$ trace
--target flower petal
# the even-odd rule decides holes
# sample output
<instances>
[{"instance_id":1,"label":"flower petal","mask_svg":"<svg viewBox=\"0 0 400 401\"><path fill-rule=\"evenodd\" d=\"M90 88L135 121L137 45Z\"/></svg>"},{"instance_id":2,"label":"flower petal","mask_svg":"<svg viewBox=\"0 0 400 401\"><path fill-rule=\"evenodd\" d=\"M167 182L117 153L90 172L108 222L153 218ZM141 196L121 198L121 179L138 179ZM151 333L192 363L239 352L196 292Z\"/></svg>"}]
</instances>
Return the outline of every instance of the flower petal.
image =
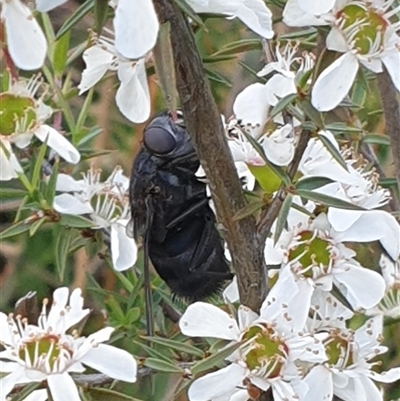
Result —
<instances>
[{"instance_id":1,"label":"flower petal","mask_svg":"<svg viewBox=\"0 0 400 401\"><path fill-rule=\"evenodd\" d=\"M86 66L82 74L81 81L78 87L80 91L79 94L80 95L89 89L97 83L105 74L110 67L115 57L114 55L99 45L95 45L85 50L82 56Z\"/></svg>"},{"instance_id":2,"label":"flower petal","mask_svg":"<svg viewBox=\"0 0 400 401\"><path fill-rule=\"evenodd\" d=\"M392 383L398 380L400 380L400 367L396 367L398 368L393 368L388 371L382 372L383 373L378 373L373 371L369 371L369 376L374 380L383 383Z\"/></svg>"},{"instance_id":3,"label":"flower petal","mask_svg":"<svg viewBox=\"0 0 400 401\"><path fill-rule=\"evenodd\" d=\"M213 305L202 302L196 302L196 303L189 305L179 322L179 326L182 333L188 336L210 337L219 338L230 340L237 340L239 336L239 329L236 320L219 308Z\"/></svg>"},{"instance_id":4,"label":"flower petal","mask_svg":"<svg viewBox=\"0 0 400 401\"><path fill-rule=\"evenodd\" d=\"M361 307L367 309L371 308L377 305L385 293L385 282L382 276L376 272L365 268L351 265L346 265L343 270L343 272L334 273L334 280L345 287L345 293L349 295L349 300L354 308ZM343 286L338 288L343 289Z\"/></svg>"},{"instance_id":5,"label":"flower petal","mask_svg":"<svg viewBox=\"0 0 400 401\"><path fill-rule=\"evenodd\" d=\"M363 211L355 223L345 231L338 234L337 239L339 241L370 242L371 241L379 240L386 251L390 255L393 260L397 260L400 252L400 226L394 217L387 212L379 210L371 210L369 211ZM344 211L343 215L349 214L348 211Z\"/></svg>"},{"instance_id":6,"label":"flower petal","mask_svg":"<svg viewBox=\"0 0 400 401\"><path fill-rule=\"evenodd\" d=\"M80 160L80 155L76 148L61 134L53 128L47 125L42 125L35 129L34 133L37 138L43 142L47 141L47 145L51 148L65 160L70 163L77 164Z\"/></svg>"},{"instance_id":7,"label":"flower petal","mask_svg":"<svg viewBox=\"0 0 400 401\"><path fill-rule=\"evenodd\" d=\"M67 193L63 193L54 197L53 207L57 212L65 214L80 215L86 214L93 213L93 209L89 202L83 202L78 199L72 195Z\"/></svg>"},{"instance_id":8,"label":"flower petal","mask_svg":"<svg viewBox=\"0 0 400 401\"><path fill-rule=\"evenodd\" d=\"M131 59L139 59L148 53L154 46L156 42L159 28L159 24L152 0L143 0L139 1L125 0L118 0L118 4L116 9L113 23L115 32L115 45L118 51L125 57Z\"/></svg>"},{"instance_id":9,"label":"flower petal","mask_svg":"<svg viewBox=\"0 0 400 401\"><path fill-rule=\"evenodd\" d=\"M137 259L137 252L138 248L134 239L127 236L126 229L129 220L119 220L111 224L111 254L114 268L118 271L123 271L128 269L134 265Z\"/></svg>"},{"instance_id":10,"label":"flower petal","mask_svg":"<svg viewBox=\"0 0 400 401\"><path fill-rule=\"evenodd\" d=\"M147 80L145 65L145 60L141 59L134 65L131 63L122 63L118 70L118 76L121 82L121 84L116 95L116 102L118 107L122 114L132 122L139 123L146 121L150 114L150 95Z\"/></svg>"},{"instance_id":11,"label":"flower petal","mask_svg":"<svg viewBox=\"0 0 400 401\"><path fill-rule=\"evenodd\" d=\"M79 395L78 390L73 380L66 372L62 374L57 374L49 375L47 379L48 384L51 394L53 401L81 401Z\"/></svg>"},{"instance_id":12,"label":"flower petal","mask_svg":"<svg viewBox=\"0 0 400 401\"><path fill-rule=\"evenodd\" d=\"M381 58L389 74L390 75L394 85L399 92L400 90L400 51L396 47L391 51L389 51L382 56Z\"/></svg>"},{"instance_id":13,"label":"flower petal","mask_svg":"<svg viewBox=\"0 0 400 401\"><path fill-rule=\"evenodd\" d=\"M81 357L80 361L86 365L112 378L132 383L136 381L137 364L133 356L126 351L106 344L99 344L90 350L84 355Z\"/></svg>"},{"instance_id":14,"label":"flower petal","mask_svg":"<svg viewBox=\"0 0 400 401\"><path fill-rule=\"evenodd\" d=\"M245 0L241 2L240 1L240 5L236 12L236 17L242 21L245 25L260 36L265 38L270 39L274 36L274 32L272 28L272 14L266 5L264 1L260 0Z\"/></svg>"},{"instance_id":15,"label":"flower petal","mask_svg":"<svg viewBox=\"0 0 400 401\"><path fill-rule=\"evenodd\" d=\"M22 168L19 163L12 150L11 146L8 141L2 141L0 148L0 181L8 181L14 178L17 178L18 176L17 172L23 172ZM2 146L4 146L8 152L8 156L4 151Z\"/></svg>"},{"instance_id":16,"label":"flower petal","mask_svg":"<svg viewBox=\"0 0 400 401\"><path fill-rule=\"evenodd\" d=\"M46 389L39 389L41 390L36 390L31 393L26 397L22 400L25 401L46 401L48 398L48 393Z\"/></svg>"},{"instance_id":17,"label":"flower petal","mask_svg":"<svg viewBox=\"0 0 400 401\"><path fill-rule=\"evenodd\" d=\"M26 70L33 70L41 68L44 62L47 50L47 44L46 39L38 23L31 13L30 9L19 0L10 0L6 1L2 1L2 6L1 17L4 22L6 32L8 49L12 59L17 67Z\"/></svg>"},{"instance_id":18,"label":"flower petal","mask_svg":"<svg viewBox=\"0 0 400 401\"><path fill-rule=\"evenodd\" d=\"M283 21L286 25L299 27L313 25L327 25L328 23L324 19L310 13L305 12L300 6L297 0L288 0L286 4L285 8L283 12ZM318 3L324 3L324 1L318 1Z\"/></svg>"},{"instance_id":19,"label":"flower petal","mask_svg":"<svg viewBox=\"0 0 400 401\"><path fill-rule=\"evenodd\" d=\"M1 378L0 381L0 387L1 391L0 396L0 401L6 401L7 396L12 390L15 385L16 384L25 376L24 371L24 369L20 364L14 371L6 376Z\"/></svg>"},{"instance_id":20,"label":"flower petal","mask_svg":"<svg viewBox=\"0 0 400 401\"><path fill-rule=\"evenodd\" d=\"M231 365L212 373L206 375L194 381L189 388L188 394L190 401L208 401L227 394L232 394L234 390L237 390L237 387L242 385L242 382L245 377L245 369L241 366L237 364L231 364Z\"/></svg>"},{"instance_id":21,"label":"flower petal","mask_svg":"<svg viewBox=\"0 0 400 401\"><path fill-rule=\"evenodd\" d=\"M322 111L328 111L333 109L338 106L350 90L356 76L359 66L357 58L350 52L348 52L335 61L320 74L316 81L312 90L312 103L317 110Z\"/></svg>"},{"instance_id":22,"label":"flower petal","mask_svg":"<svg viewBox=\"0 0 400 401\"><path fill-rule=\"evenodd\" d=\"M330 371L325 367L320 365L313 368L308 375L304 379L309 388L309 389L303 401L326 400L331 400L333 395L333 386L332 375Z\"/></svg>"},{"instance_id":23,"label":"flower petal","mask_svg":"<svg viewBox=\"0 0 400 401\"><path fill-rule=\"evenodd\" d=\"M55 8L60 5L65 3L68 0L36 0L36 9L41 12L47 12Z\"/></svg>"},{"instance_id":24,"label":"flower petal","mask_svg":"<svg viewBox=\"0 0 400 401\"><path fill-rule=\"evenodd\" d=\"M322 1L308 0L297 0L299 6L303 11L317 16L328 12L332 9L335 4L335 0L326 0Z\"/></svg>"},{"instance_id":25,"label":"flower petal","mask_svg":"<svg viewBox=\"0 0 400 401\"><path fill-rule=\"evenodd\" d=\"M241 92L237 95L233 106L233 110L236 117L245 127L250 126L252 127L251 133L256 137L263 133L264 126L268 117L269 105L267 99L268 91L265 85L260 83L256 83L248 86Z\"/></svg>"},{"instance_id":26,"label":"flower petal","mask_svg":"<svg viewBox=\"0 0 400 401\"><path fill-rule=\"evenodd\" d=\"M258 314L252 311L252 310L245 306L241 305L238 310L238 318L239 326L240 330L243 330L249 327L259 316Z\"/></svg>"}]
</instances>

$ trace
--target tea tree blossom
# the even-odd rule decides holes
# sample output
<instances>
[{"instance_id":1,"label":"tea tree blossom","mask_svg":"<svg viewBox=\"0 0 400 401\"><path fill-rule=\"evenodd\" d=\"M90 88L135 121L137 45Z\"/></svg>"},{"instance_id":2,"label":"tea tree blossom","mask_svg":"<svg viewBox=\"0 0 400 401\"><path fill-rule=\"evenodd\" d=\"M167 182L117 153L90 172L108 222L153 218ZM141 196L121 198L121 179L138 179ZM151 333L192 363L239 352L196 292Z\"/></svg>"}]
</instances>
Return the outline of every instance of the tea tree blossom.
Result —
<instances>
[{"instance_id":1,"label":"tea tree blossom","mask_svg":"<svg viewBox=\"0 0 400 401\"><path fill-rule=\"evenodd\" d=\"M396 32L399 28L398 24L391 22L390 18L398 11L397 7L391 8L393 1L383 2L368 1L370 2L348 0L342 1L325 1L323 7L312 7L310 2L306 2L299 0L289 0L283 14L285 23L291 26L320 25L330 25L331 29L326 40L327 49L344 53L320 74L312 90L312 103L319 111L327 111L337 107L349 91L355 79L360 64L375 73L381 73L384 65L391 76L395 88L400 91L400 74L399 70L400 56L400 38Z\"/></svg>"},{"instance_id":2,"label":"tea tree blossom","mask_svg":"<svg viewBox=\"0 0 400 401\"><path fill-rule=\"evenodd\" d=\"M270 292L261 309L260 316L243 306L239 307L237 320L215 306L200 302L190 305L182 317L179 324L182 333L191 336L211 337L225 339L241 345L227 360L232 364L213 373L208 374L194 381L191 386L188 393L190 401L216 400L220 397L240 397L237 399L247 399L246 383L250 383L264 392L271 387L275 401L296 400L307 391L298 374L295 362L299 360L312 362L317 360L324 361L326 356L321 347L321 343L311 336L299 333L304 326L307 315L303 313L295 314L288 313L286 302L277 294L287 294L286 287L279 280L274 291Z\"/></svg>"},{"instance_id":3,"label":"tea tree blossom","mask_svg":"<svg viewBox=\"0 0 400 401\"><path fill-rule=\"evenodd\" d=\"M92 168L85 174L81 180L76 180L69 176L64 174L58 174L56 190L63 193L55 196L53 206L56 211L63 214L82 215L88 215L93 222L93 229L102 229L107 231L110 236L111 255L113 263L115 269L119 271L125 270L133 266L136 261L137 255L137 246L134 240L127 236L126 228L130 219L130 214L128 194L129 179L123 175L121 167L117 167L105 182L101 182L100 178L101 170L95 170Z\"/></svg>"},{"instance_id":4,"label":"tea tree blossom","mask_svg":"<svg viewBox=\"0 0 400 401\"><path fill-rule=\"evenodd\" d=\"M108 36L93 37L94 45L85 50L83 57L86 67L83 72L81 81L78 87L80 90L79 94L82 94L95 85L105 75L108 70L117 72L118 77L120 84L116 94L116 104L123 115L131 121L139 123L146 121L150 114L150 95L147 80L145 64L145 58L141 58L135 61L127 59L117 51L112 37L113 33L107 30Z\"/></svg>"},{"instance_id":5,"label":"tea tree blossom","mask_svg":"<svg viewBox=\"0 0 400 401\"><path fill-rule=\"evenodd\" d=\"M378 373L371 368L380 363L370 361L380 354L386 352L387 348L382 346L382 316L376 316L366 321L364 325L354 331L347 329L344 323L345 315L335 306L336 302L331 300L329 308L314 307L314 314L319 316L313 321L317 323L315 327L315 335L322 339L328 360L314 366L304 380L309 384L309 391L304 398L305 401L331 401L334 394L345 401L355 400L359 401L369 400L382 401L382 393L373 382L391 383L400 379L400 368L393 368L386 372Z\"/></svg>"},{"instance_id":6,"label":"tea tree blossom","mask_svg":"<svg viewBox=\"0 0 400 401\"><path fill-rule=\"evenodd\" d=\"M80 401L78 390L70 374L75 372L80 373L85 370L85 365L101 372L114 379L132 382L136 380L137 365L135 359L128 352L102 343L109 340L110 336L114 329L110 327L106 327L86 337L80 337L76 331L68 332L74 325L78 323L90 313L89 309L84 309L80 289L76 289L69 295L69 288L63 287L55 290L50 311L47 311L48 300L44 300L42 310L36 325L28 324L27 320L20 316L6 315L0 311L0 342L4 349L0 354L0 372L8 374L0 379L0 400L4 401L16 385L46 381L49 390L54 401ZM43 398L44 392L40 390L30 396L35 399Z\"/></svg>"},{"instance_id":7,"label":"tea tree blossom","mask_svg":"<svg viewBox=\"0 0 400 401\"><path fill-rule=\"evenodd\" d=\"M28 79L22 78L12 83L10 77L8 89L4 92L0 93L0 165L0 180L9 180L16 177L21 168L12 150L12 144L18 148L23 149L27 148L30 144L34 136L41 141L44 142L66 161L74 164L78 163L80 159L80 155L76 148L61 134L56 129L44 123L53 113L52 108L44 103L44 98L45 92L39 95L39 91L43 89L43 82L38 74Z\"/></svg>"},{"instance_id":8,"label":"tea tree blossom","mask_svg":"<svg viewBox=\"0 0 400 401\"><path fill-rule=\"evenodd\" d=\"M324 213L319 214L313 221L303 213L295 212L289 223L289 231L284 231L274 247L271 238L267 240L265 252L267 264L273 264L282 263L281 271L293 274L298 286L304 279L310 286L326 291L331 291L334 283L354 308L369 308L375 306L381 299L384 293L385 286L383 278L377 273L361 266L354 258L356 254L341 242L347 240L344 233L339 234L333 229Z\"/></svg>"}]
</instances>

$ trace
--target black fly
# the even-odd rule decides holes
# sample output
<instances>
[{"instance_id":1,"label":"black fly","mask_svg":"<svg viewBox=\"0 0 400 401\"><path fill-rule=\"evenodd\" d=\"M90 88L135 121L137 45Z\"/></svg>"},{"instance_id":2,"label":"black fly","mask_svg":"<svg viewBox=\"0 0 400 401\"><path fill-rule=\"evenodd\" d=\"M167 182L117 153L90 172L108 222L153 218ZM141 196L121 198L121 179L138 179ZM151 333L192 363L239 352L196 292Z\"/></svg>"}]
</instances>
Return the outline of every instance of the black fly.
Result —
<instances>
[{"instance_id":1,"label":"black fly","mask_svg":"<svg viewBox=\"0 0 400 401\"><path fill-rule=\"evenodd\" d=\"M159 275L168 285L174 294L187 300L194 301L210 296L220 289L224 280L232 278L224 253L223 242L216 228L216 218L208 203L205 184L197 179L195 174L200 164L182 120L182 117L174 121L169 113L163 112L152 120L144 131L143 145L133 164L130 185L130 199L135 236L143 236L145 249Z\"/></svg>"}]
</instances>

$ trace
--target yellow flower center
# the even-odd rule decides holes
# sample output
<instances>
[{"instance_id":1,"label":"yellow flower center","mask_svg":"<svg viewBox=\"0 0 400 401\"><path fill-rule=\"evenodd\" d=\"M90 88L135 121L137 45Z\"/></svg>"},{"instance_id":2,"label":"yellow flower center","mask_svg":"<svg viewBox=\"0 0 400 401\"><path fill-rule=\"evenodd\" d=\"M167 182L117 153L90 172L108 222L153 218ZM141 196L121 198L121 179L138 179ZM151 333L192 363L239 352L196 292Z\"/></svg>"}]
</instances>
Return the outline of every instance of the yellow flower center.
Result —
<instances>
[{"instance_id":1,"label":"yellow flower center","mask_svg":"<svg viewBox=\"0 0 400 401\"><path fill-rule=\"evenodd\" d=\"M342 9L339 16L342 20L342 24L341 28L347 32L351 42L353 42L352 47L356 49L361 54L366 54L370 53L371 49L375 48L383 44L383 34L388 24L384 18L373 10L363 5L355 4L350 4Z\"/></svg>"},{"instance_id":2,"label":"yellow flower center","mask_svg":"<svg viewBox=\"0 0 400 401\"><path fill-rule=\"evenodd\" d=\"M331 246L329 242L314 235L314 233L310 231L305 231L300 234L299 244L292 248L289 252L289 261L297 259L303 269L315 266L324 271L318 273L327 273L331 258L330 248ZM313 269L307 269L302 272L304 276L313 278L315 273Z\"/></svg>"},{"instance_id":3,"label":"yellow flower center","mask_svg":"<svg viewBox=\"0 0 400 401\"><path fill-rule=\"evenodd\" d=\"M324 341L325 349L328 358L327 363L332 367L344 369L349 367L354 364L353 353L353 344L350 339L345 338L338 333L333 333Z\"/></svg>"},{"instance_id":4,"label":"yellow flower center","mask_svg":"<svg viewBox=\"0 0 400 401\"><path fill-rule=\"evenodd\" d=\"M250 327L242 337L243 340L253 340L244 350L244 358L248 368L252 371L256 371L258 375L269 378L274 378L280 375L287 359L288 349L285 343L275 331L273 328L265 324L261 324Z\"/></svg>"},{"instance_id":5,"label":"yellow flower center","mask_svg":"<svg viewBox=\"0 0 400 401\"><path fill-rule=\"evenodd\" d=\"M36 122L36 118L35 103L33 99L29 97L18 96L10 93L0 93L0 135L11 135L16 132L27 132L35 126Z\"/></svg>"},{"instance_id":6,"label":"yellow flower center","mask_svg":"<svg viewBox=\"0 0 400 401\"><path fill-rule=\"evenodd\" d=\"M57 370L59 369L59 364L60 358L72 357L72 352L66 344L62 344L58 335L50 334L44 334L44 335L33 337L32 340L25 341L23 345L19 349L18 355L20 359L27 361L29 360L31 366L35 369L47 372Z\"/></svg>"}]
</instances>

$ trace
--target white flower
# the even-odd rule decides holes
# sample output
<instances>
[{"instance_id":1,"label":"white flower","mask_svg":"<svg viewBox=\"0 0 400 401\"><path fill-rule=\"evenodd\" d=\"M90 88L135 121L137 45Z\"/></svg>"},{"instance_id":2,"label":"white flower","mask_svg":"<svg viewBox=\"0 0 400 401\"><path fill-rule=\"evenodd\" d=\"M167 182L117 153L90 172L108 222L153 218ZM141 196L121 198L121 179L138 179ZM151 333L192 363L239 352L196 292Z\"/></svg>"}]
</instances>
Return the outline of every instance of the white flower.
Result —
<instances>
[{"instance_id":1,"label":"white flower","mask_svg":"<svg viewBox=\"0 0 400 401\"><path fill-rule=\"evenodd\" d=\"M22 170L14 154L13 154L11 145L15 145L22 150L30 145L33 136L44 142L66 161L75 164L79 162L80 158L80 154L70 142L56 130L50 126L44 123L51 115L53 110L43 102L43 95L38 96L38 92L44 83L39 76L34 76L27 80L22 78L15 82L11 82L11 77L8 91L0 93L0 180L8 180L15 177L17 172L21 172Z\"/></svg>"},{"instance_id":2,"label":"white flower","mask_svg":"<svg viewBox=\"0 0 400 401\"><path fill-rule=\"evenodd\" d=\"M275 401L292 400L297 400L306 390L297 373L295 362L300 360L309 362L324 361L326 357L320 342L311 336L299 333L304 324L308 313L293 314L289 313L286 304L279 295L288 291L284 283L276 284L275 291L271 291L264 303L259 316L244 306L239 307L237 321L219 308L209 304L198 302L189 306L180 320L180 328L183 333L190 336L212 337L229 340L233 343L241 343L238 349L226 359L232 364L213 373L208 374L193 382L188 393L190 401L219 400L222 396L229 400L231 396L241 397L246 395L245 384L248 382L264 391L272 388Z\"/></svg>"},{"instance_id":3,"label":"white flower","mask_svg":"<svg viewBox=\"0 0 400 401\"><path fill-rule=\"evenodd\" d=\"M370 369L379 362L368 362L388 349L380 345L382 338L382 316L377 316L368 320L364 325L355 331L347 329L343 324L338 325L338 319L333 318L338 316L325 315L326 309L315 308L315 312L321 320L318 326L316 336L323 338L323 342L328 360L322 364L314 366L305 379L309 386L309 390L303 401L331 401L334 394L345 401L382 401L382 394L372 381L388 383L400 380L400 368L391 369L387 372L377 373Z\"/></svg>"},{"instance_id":4,"label":"white flower","mask_svg":"<svg viewBox=\"0 0 400 401\"><path fill-rule=\"evenodd\" d=\"M273 264L282 263L281 274L288 276L292 275L296 286L302 286L306 283L313 288L318 288L324 291L331 291L334 283L354 308L370 308L378 304L384 294L385 286L383 278L377 273L363 267L354 259L355 253L341 243L347 240L346 232L338 233L333 229L324 213L319 214L315 219L310 220L308 216L299 212L291 212L288 221L288 231L284 231L274 247L272 239L267 239L265 254L267 264ZM357 242L357 237L351 239ZM362 232L358 235L362 237Z\"/></svg>"},{"instance_id":5,"label":"white flower","mask_svg":"<svg viewBox=\"0 0 400 401\"><path fill-rule=\"evenodd\" d=\"M91 367L114 379L132 382L136 380L137 363L128 352L106 344L101 344L109 339L114 329L110 327L106 327L87 337L78 337L77 333L67 334L68 330L89 314L89 309L83 309L83 300L80 289L75 289L69 297L69 288L63 287L56 290L53 295L53 304L48 314L46 310L47 300L43 301L43 307L37 325L29 325L26 320L20 317L8 316L0 311L0 342L4 348L0 353L0 372L9 374L0 379L0 400L4 401L15 385L46 381L52 397L53 401L80 401L78 390L69 373L75 372L80 373L85 370L84 365ZM37 392L37 396L44 397Z\"/></svg>"},{"instance_id":6,"label":"white flower","mask_svg":"<svg viewBox=\"0 0 400 401\"><path fill-rule=\"evenodd\" d=\"M137 246L134 240L127 236L126 230L130 217L129 201L127 192L129 184L129 180L123 175L120 167L117 166L106 182L100 182L100 175L101 171L90 169L82 180L77 181L65 174L59 174L57 178L57 183L56 190L64 193L55 196L53 207L58 213L77 215L89 215L94 224L93 229L98 229L109 230L112 261L115 269L119 271L125 270L133 266L136 261L137 255Z\"/></svg>"},{"instance_id":7,"label":"white flower","mask_svg":"<svg viewBox=\"0 0 400 401\"><path fill-rule=\"evenodd\" d=\"M320 111L334 110L348 93L354 81L360 64L375 73L381 73L384 65L388 71L396 88L400 91L400 38L395 31L399 29L399 24L391 23L390 18L397 12L398 8L390 9L394 0L383 2L351 0L330 0L321 7L313 7L309 1L299 0L289 0L284 11L284 22L291 26L318 25L331 25L332 29L329 33L326 42L327 49L343 53L345 53L335 61L320 74L312 90L312 103Z\"/></svg>"},{"instance_id":8,"label":"white flower","mask_svg":"<svg viewBox=\"0 0 400 401\"><path fill-rule=\"evenodd\" d=\"M150 114L150 95L147 80L145 64L145 58L141 58L136 61L130 60L122 56L116 49L112 39L105 36L101 36L98 38L94 38L95 45L85 50L83 57L86 67L83 72L81 81L78 87L80 90L79 94L82 94L96 84L105 75L108 70L116 71L119 79L121 83L116 94L116 104L123 115L131 121L139 123L147 120ZM110 35L112 32L107 31Z\"/></svg>"},{"instance_id":9,"label":"white flower","mask_svg":"<svg viewBox=\"0 0 400 401\"><path fill-rule=\"evenodd\" d=\"M228 17L239 19L252 30L259 35L268 39L271 39L274 35L272 27L272 14L266 5L262 0L186 0L196 13L213 13L226 15Z\"/></svg>"}]
</instances>

